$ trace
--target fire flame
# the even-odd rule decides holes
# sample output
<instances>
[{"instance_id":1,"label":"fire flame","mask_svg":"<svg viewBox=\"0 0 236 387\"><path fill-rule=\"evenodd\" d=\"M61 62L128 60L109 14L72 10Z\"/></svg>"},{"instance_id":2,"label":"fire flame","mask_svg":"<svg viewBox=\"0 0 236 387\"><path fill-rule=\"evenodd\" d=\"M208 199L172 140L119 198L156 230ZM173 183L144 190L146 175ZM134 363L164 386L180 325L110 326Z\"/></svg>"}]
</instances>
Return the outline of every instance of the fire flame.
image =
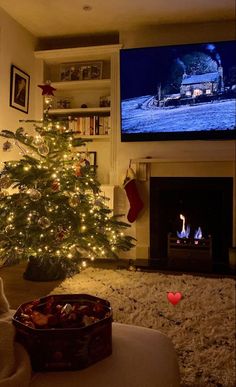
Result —
<instances>
[{"instance_id":1,"label":"fire flame","mask_svg":"<svg viewBox=\"0 0 236 387\"><path fill-rule=\"evenodd\" d=\"M190 228L188 224L186 230L185 227L185 219L184 215L180 214L180 219L183 221L182 228L181 232L178 232L177 230L177 236L180 238L188 238L190 233Z\"/></svg>"},{"instance_id":2,"label":"fire flame","mask_svg":"<svg viewBox=\"0 0 236 387\"><path fill-rule=\"evenodd\" d=\"M177 230L177 234L178 238L188 238L190 233L190 227L188 224L186 228L185 227L186 219L184 215L182 214L180 214L180 219L183 221L182 228L181 232L178 232ZM198 240L203 238L201 227L198 227L194 234L194 239L196 239Z\"/></svg>"},{"instance_id":3,"label":"fire flame","mask_svg":"<svg viewBox=\"0 0 236 387\"><path fill-rule=\"evenodd\" d=\"M202 232L201 227L197 227L199 228L195 231L194 235L194 239L202 239Z\"/></svg>"}]
</instances>

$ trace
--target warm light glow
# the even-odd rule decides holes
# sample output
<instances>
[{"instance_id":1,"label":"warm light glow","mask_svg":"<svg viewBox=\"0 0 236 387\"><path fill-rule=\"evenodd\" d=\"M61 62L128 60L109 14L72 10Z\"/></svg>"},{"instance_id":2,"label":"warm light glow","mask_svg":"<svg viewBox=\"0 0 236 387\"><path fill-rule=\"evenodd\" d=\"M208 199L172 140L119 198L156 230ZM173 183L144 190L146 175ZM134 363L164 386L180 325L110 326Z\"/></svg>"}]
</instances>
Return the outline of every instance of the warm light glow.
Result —
<instances>
[{"instance_id":1,"label":"warm light glow","mask_svg":"<svg viewBox=\"0 0 236 387\"><path fill-rule=\"evenodd\" d=\"M177 230L177 236L180 238L188 238L190 233L190 228L188 225L186 229L185 228L185 219L184 215L180 214L180 219L183 221L182 228L181 232L178 232Z\"/></svg>"}]
</instances>

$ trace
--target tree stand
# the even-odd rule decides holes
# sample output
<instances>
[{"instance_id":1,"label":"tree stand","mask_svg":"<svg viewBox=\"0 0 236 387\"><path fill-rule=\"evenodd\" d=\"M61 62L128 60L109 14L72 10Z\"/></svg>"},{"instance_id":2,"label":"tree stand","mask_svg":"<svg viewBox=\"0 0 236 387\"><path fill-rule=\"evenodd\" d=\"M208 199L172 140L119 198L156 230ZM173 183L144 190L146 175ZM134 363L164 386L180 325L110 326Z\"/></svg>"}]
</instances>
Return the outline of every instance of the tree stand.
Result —
<instances>
[{"instance_id":1,"label":"tree stand","mask_svg":"<svg viewBox=\"0 0 236 387\"><path fill-rule=\"evenodd\" d=\"M51 281L55 280L64 279L75 274L79 272L78 266L73 262L64 259L52 257L45 258L34 257L30 257L25 271L23 275L24 279L34 281Z\"/></svg>"}]
</instances>

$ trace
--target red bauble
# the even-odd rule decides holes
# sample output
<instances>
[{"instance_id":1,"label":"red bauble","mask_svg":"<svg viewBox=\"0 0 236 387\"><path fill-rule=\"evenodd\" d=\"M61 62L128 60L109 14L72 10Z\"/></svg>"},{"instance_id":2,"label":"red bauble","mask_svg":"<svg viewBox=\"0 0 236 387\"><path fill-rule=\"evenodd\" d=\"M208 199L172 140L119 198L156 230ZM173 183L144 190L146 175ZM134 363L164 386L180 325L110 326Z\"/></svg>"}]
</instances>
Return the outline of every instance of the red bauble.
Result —
<instances>
[{"instance_id":1,"label":"red bauble","mask_svg":"<svg viewBox=\"0 0 236 387\"><path fill-rule=\"evenodd\" d=\"M66 235L66 232L67 230L65 226L59 226L58 229L57 236L56 234L56 239L61 241L62 240L63 240Z\"/></svg>"},{"instance_id":2,"label":"red bauble","mask_svg":"<svg viewBox=\"0 0 236 387\"><path fill-rule=\"evenodd\" d=\"M81 175L81 165L79 164L77 165L76 166L75 171L75 175L78 177L82 176Z\"/></svg>"},{"instance_id":3,"label":"red bauble","mask_svg":"<svg viewBox=\"0 0 236 387\"><path fill-rule=\"evenodd\" d=\"M57 181L53 181L51 185L51 189L55 192L59 191L60 187L60 183Z\"/></svg>"},{"instance_id":4,"label":"red bauble","mask_svg":"<svg viewBox=\"0 0 236 387\"><path fill-rule=\"evenodd\" d=\"M65 231L59 231L57 235L57 237L59 240L63 240L63 239L65 235Z\"/></svg>"}]
</instances>

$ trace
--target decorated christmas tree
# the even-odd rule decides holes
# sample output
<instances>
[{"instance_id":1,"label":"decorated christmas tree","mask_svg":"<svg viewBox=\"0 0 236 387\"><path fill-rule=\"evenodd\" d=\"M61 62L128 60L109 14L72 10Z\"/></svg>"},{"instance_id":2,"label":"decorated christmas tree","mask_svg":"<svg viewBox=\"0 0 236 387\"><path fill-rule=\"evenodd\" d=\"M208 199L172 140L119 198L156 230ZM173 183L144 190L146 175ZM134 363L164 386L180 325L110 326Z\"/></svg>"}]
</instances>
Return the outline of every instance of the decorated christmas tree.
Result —
<instances>
[{"instance_id":1,"label":"decorated christmas tree","mask_svg":"<svg viewBox=\"0 0 236 387\"><path fill-rule=\"evenodd\" d=\"M33 122L35 135L29 135L22 126L15 131L3 130L0 135L6 138L3 147L3 151L11 151L14 145L21 152L20 160L5 161L0 176L0 257L7 265L26 259L28 263L24 275L26 279L39 280L46 280L66 277L78 272L82 262L102 258L116 258L119 250L127 251L133 246L134 239L123 232L130 226L113 215L100 189L100 185L96 178L96 168L90 165L86 158L81 158L81 152L75 152L75 148L86 145L86 141L80 138L76 138L71 131L65 129L63 120L55 122L47 118L42 122Z\"/></svg>"}]
</instances>

